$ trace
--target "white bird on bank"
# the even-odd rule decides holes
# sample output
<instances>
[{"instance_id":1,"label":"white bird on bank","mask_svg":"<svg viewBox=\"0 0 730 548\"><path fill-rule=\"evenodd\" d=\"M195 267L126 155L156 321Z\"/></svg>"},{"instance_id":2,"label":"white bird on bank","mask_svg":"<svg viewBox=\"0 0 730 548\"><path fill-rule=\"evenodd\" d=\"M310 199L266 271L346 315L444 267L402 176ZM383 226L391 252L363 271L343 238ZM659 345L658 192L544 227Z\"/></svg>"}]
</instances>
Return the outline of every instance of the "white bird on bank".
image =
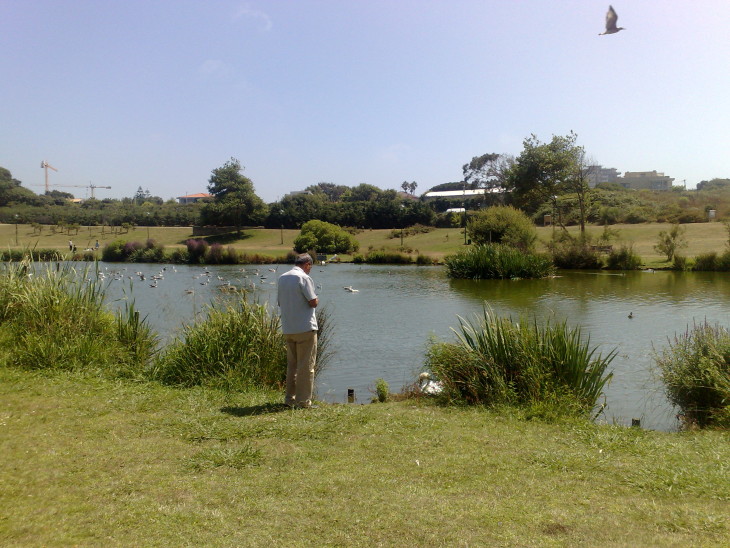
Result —
<instances>
[{"instance_id":1,"label":"white bird on bank","mask_svg":"<svg viewBox=\"0 0 730 548\"><path fill-rule=\"evenodd\" d=\"M440 394L443 390L443 384L439 381L433 380L428 372L422 372L419 376L419 386L422 393L431 395Z\"/></svg>"}]
</instances>

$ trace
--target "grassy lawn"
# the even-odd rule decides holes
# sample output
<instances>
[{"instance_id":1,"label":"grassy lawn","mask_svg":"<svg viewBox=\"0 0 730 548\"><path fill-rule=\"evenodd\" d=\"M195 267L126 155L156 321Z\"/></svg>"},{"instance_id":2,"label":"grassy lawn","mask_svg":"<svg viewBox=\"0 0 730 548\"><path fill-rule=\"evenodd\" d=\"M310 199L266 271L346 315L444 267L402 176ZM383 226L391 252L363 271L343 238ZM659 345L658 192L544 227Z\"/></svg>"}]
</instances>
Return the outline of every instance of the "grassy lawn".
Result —
<instances>
[{"instance_id":1,"label":"grassy lawn","mask_svg":"<svg viewBox=\"0 0 730 548\"><path fill-rule=\"evenodd\" d=\"M70 236L65 233L52 234L47 226L40 234L34 232L30 225L18 225L16 246L16 225L0 224L0 245L6 248L26 247L68 249L68 239L73 240L79 250L92 247L98 238L101 246L119 238L144 242L149 237L170 248L184 245L184 241L192 237L192 227L149 227L138 227L122 234L111 234L107 227L102 234L102 227L83 227ZM670 228L669 224L647 223L648 224L611 225L611 229L618 232L618 238L612 242L614 246L631 243L635 252L640 255L647 267L659 268L669 266L665 258L654 250L659 232ZM299 230L256 229L244 231L243 238L224 243L242 251L280 257L293 248L293 241L299 234ZM446 229L436 229L431 232L404 237L402 246L413 253L420 253L441 259L464 248L464 234L459 228ZM716 222L683 225L688 246L679 253L690 258L711 251L725 251L728 243L728 233L723 224ZM393 230L366 230L356 235L362 253L374 249L399 250L401 245L400 237L391 237ZM551 237L553 229L549 227L538 227L539 246L542 250ZM596 239L604 232L602 226L589 226L586 231ZM578 234L578 227L570 227L570 233ZM345 261L351 257L344 256Z\"/></svg>"},{"instance_id":2,"label":"grassy lawn","mask_svg":"<svg viewBox=\"0 0 730 548\"><path fill-rule=\"evenodd\" d=\"M281 394L265 392L229 393L198 389L178 390L152 384L115 382L63 374L39 374L0 368L0 544L16 546L285 546L727 546L730 542L728 510L730 503L730 434L716 431L664 433L578 422L548 424L478 409L446 408L418 400L372 405L325 405L313 411L281 410Z\"/></svg>"}]
</instances>

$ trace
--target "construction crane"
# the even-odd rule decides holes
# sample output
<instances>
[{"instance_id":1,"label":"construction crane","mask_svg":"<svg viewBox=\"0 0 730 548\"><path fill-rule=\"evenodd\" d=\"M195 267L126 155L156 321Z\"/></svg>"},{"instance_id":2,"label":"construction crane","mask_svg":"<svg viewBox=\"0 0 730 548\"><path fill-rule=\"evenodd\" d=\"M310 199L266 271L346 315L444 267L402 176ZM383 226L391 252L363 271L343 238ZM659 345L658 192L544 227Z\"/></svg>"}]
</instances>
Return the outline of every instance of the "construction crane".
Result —
<instances>
[{"instance_id":1,"label":"construction crane","mask_svg":"<svg viewBox=\"0 0 730 548\"><path fill-rule=\"evenodd\" d=\"M49 168L57 172L58 170L54 167L50 165L47 161L41 161L41 168L45 169L45 192L47 193L49 192L48 171Z\"/></svg>"},{"instance_id":2,"label":"construction crane","mask_svg":"<svg viewBox=\"0 0 730 548\"><path fill-rule=\"evenodd\" d=\"M94 191L97 188L107 189L111 189L113 187L109 186L100 186L94 185L90 183L88 187L91 191L91 198L95 200Z\"/></svg>"}]
</instances>

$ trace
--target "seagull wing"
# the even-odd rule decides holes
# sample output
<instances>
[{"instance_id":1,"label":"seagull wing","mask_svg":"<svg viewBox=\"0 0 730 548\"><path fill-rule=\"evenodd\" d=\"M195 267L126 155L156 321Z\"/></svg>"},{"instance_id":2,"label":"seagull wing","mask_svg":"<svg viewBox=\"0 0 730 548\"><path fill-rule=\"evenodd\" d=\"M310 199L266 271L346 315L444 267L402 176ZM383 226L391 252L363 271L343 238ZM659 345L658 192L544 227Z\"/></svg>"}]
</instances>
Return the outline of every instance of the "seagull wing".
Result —
<instances>
[{"instance_id":1,"label":"seagull wing","mask_svg":"<svg viewBox=\"0 0 730 548\"><path fill-rule=\"evenodd\" d=\"M610 6L606 15L606 33L611 33L616 32L617 28L617 21L618 17L615 11L612 6Z\"/></svg>"}]
</instances>

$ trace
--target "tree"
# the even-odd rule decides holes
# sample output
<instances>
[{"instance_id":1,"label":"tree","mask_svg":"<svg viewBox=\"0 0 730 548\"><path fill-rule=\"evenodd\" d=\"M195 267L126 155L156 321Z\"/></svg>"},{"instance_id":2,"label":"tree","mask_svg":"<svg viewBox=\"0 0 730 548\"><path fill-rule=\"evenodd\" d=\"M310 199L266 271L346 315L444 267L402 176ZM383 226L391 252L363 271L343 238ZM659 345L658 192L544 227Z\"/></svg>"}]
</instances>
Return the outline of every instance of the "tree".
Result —
<instances>
[{"instance_id":1,"label":"tree","mask_svg":"<svg viewBox=\"0 0 730 548\"><path fill-rule=\"evenodd\" d=\"M667 261L672 261L678 250L686 246L687 244L685 236L686 229L678 224L673 224L669 231L660 231L658 238L658 243L653 247L656 251L663 254L667 257Z\"/></svg>"},{"instance_id":2,"label":"tree","mask_svg":"<svg viewBox=\"0 0 730 548\"><path fill-rule=\"evenodd\" d=\"M544 203L549 203L557 216L557 224L564 228L563 213L559 196L576 193L582 234L584 232L587 209L587 202L589 190L587 183L588 169L583 148L576 145L577 135L571 131L568 136L554 136L550 143L542 143L534 134L523 141L523 150L509 171L506 184L513 193L516 203L526 210L534 212Z\"/></svg>"},{"instance_id":3,"label":"tree","mask_svg":"<svg viewBox=\"0 0 730 548\"><path fill-rule=\"evenodd\" d=\"M482 188L489 189L503 189L505 185L505 174L511 165L513 160L511 156L503 155L495 153L488 153L481 156L473 157L470 162L462 166L462 170L464 178L463 184L472 189Z\"/></svg>"},{"instance_id":4,"label":"tree","mask_svg":"<svg viewBox=\"0 0 730 548\"><path fill-rule=\"evenodd\" d=\"M0 166L0 206L6 206L12 202L19 203L27 203L32 204L37 202L38 196L32 191L21 186L21 182L13 178L10 171Z\"/></svg>"},{"instance_id":5,"label":"tree","mask_svg":"<svg viewBox=\"0 0 730 548\"><path fill-rule=\"evenodd\" d=\"M214 198L213 202L205 205L201 210L201 219L205 224L242 226L247 224L256 225L263 223L267 215L267 208L264 202L255 194L252 181L241 173L243 169L239 161L233 157L222 166L213 170L209 180L208 189Z\"/></svg>"},{"instance_id":6,"label":"tree","mask_svg":"<svg viewBox=\"0 0 730 548\"><path fill-rule=\"evenodd\" d=\"M404 181L401 185L401 189L402 188L404 192L409 193L413 195L418 185L416 181L413 181L409 183L408 181Z\"/></svg>"}]
</instances>

